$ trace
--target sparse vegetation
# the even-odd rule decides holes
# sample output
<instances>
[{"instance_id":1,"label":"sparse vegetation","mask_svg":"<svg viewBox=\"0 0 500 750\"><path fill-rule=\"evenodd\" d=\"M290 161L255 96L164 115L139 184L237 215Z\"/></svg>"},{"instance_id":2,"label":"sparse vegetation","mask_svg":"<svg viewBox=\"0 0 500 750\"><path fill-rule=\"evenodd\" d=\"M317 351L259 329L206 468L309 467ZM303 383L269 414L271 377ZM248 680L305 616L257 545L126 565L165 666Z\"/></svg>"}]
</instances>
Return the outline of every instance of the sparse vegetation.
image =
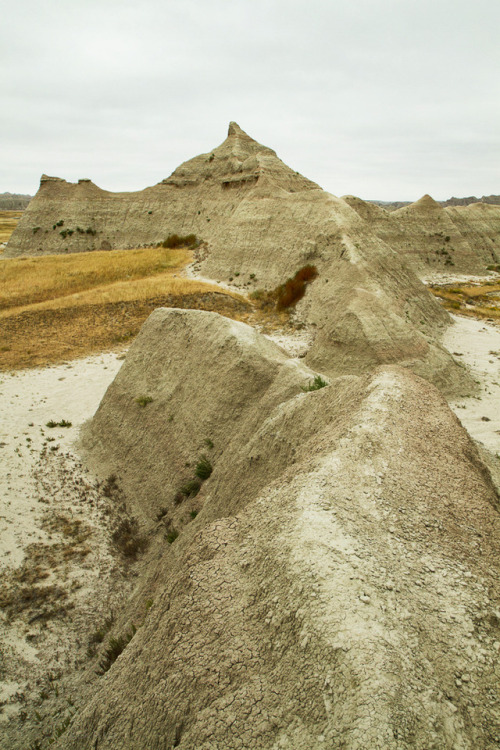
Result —
<instances>
[{"instance_id":1,"label":"sparse vegetation","mask_svg":"<svg viewBox=\"0 0 500 750\"><path fill-rule=\"evenodd\" d=\"M146 538L140 534L139 527L137 520L129 517L125 517L119 523L112 535L112 539L118 550L122 553L124 557L133 560L137 558L138 554L145 550L147 543Z\"/></svg>"},{"instance_id":2,"label":"sparse vegetation","mask_svg":"<svg viewBox=\"0 0 500 750\"><path fill-rule=\"evenodd\" d=\"M68 428L72 426L72 423L69 421L64 419L58 422L51 420L45 424L49 428L53 428L57 427Z\"/></svg>"},{"instance_id":3,"label":"sparse vegetation","mask_svg":"<svg viewBox=\"0 0 500 750\"><path fill-rule=\"evenodd\" d=\"M445 308L451 311L458 311L462 314L471 317L482 318L500 319L500 284L497 279L478 285L467 284L461 285L430 285L430 291L439 298Z\"/></svg>"},{"instance_id":4,"label":"sparse vegetation","mask_svg":"<svg viewBox=\"0 0 500 750\"><path fill-rule=\"evenodd\" d=\"M306 386L302 386L302 390L305 392L310 392L318 390L323 388L327 386L328 384L320 375L316 375L312 381Z\"/></svg>"},{"instance_id":5,"label":"sparse vegetation","mask_svg":"<svg viewBox=\"0 0 500 750\"><path fill-rule=\"evenodd\" d=\"M104 639L111 629L114 623L114 616L112 612L105 620L102 625L91 634L89 638L87 652L88 657L93 657L96 651L96 646L103 642Z\"/></svg>"}]
</instances>

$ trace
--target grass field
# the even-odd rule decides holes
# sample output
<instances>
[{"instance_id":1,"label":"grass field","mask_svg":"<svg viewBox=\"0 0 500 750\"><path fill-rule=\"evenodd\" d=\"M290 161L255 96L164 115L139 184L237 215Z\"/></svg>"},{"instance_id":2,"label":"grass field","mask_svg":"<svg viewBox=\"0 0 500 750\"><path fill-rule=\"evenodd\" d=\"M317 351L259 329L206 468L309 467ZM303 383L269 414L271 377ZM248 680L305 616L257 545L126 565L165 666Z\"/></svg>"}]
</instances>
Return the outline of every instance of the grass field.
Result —
<instances>
[{"instance_id":1,"label":"grass field","mask_svg":"<svg viewBox=\"0 0 500 750\"><path fill-rule=\"evenodd\" d=\"M23 211L0 211L0 243L6 243L17 225L19 219L22 215Z\"/></svg>"},{"instance_id":2,"label":"grass field","mask_svg":"<svg viewBox=\"0 0 500 750\"><path fill-rule=\"evenodd\" d=\"M150 313L159 306L212 310L240 320L249 320L255 312L252 304L239 295L225 292L215 285L179 276L185 265L193 259L188 249L147 248L134 250L93 252L32 258L0 259L0 370L46 365L123 345L134 337Z\"/></svg>"}]
</instances>

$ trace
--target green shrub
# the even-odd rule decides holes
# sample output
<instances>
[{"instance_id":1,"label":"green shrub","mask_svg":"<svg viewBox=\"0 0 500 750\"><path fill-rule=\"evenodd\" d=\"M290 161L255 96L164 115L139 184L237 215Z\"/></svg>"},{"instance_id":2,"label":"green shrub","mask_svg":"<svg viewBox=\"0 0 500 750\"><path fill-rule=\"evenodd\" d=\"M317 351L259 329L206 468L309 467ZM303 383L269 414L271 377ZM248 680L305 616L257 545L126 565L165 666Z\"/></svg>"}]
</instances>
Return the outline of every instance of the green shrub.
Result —
<instances>
[{"instance_id":1,"label":"green shrub","mask_svg":"<svg viewBox=\"0 0 500 750\"><path fill-rule=\"evenodd\" d=\"M178 538L179 534L179 532L175 529L173 529L167 533L166 538L168 543L171 544Z\"/></svg>"},{"instance_id":2,"label":"green shrub","mask_svg":"<svg viewBox=\"0 0 500 750\"><path fill-rule=\"evenodd\" d=\"M67 428L72 426L72 423L69 421L64 419L58 422L51 420L45 425L49 428L51 428L60 427Z\"/></svg>"},{"instance_id":3,"label":"green shrub","mask_svg":"<svg viewBox=\"0 0 500 750\"><path fill-rule=\"evenodd\" d=\"M188 497L192 497L196 496L199 492L201 487L201 483L198 479L194 479L185 483L179 490L184 496Z\"/></svg>"},{"instance_id":4,"label":"green shrub","mask_svg":"<svg viewBox=\"0 0 500 750\"><path fill-rule=\"evenodd\" d=\"M143 407L147 406L147 404L151 403L154 399L150 396L141 396L135 399L136 403Z\"/></svg>"},{"instance_id":5,"label":"green shrub","mask_svg":"<svg viewBox=\"0 0 500 750\"><path fill-rule=\"evenodd\" d=\"M308 384L310 385L301 387L304 392L309 392L318 390L327 386L328 384L320 375L316 375L312 381Z\"/></svg>"},{"instance_id":6,"label":"green shrub","mask_svg":"<svg viewBox=\"0 0 500 750\"><path fill-rule=\"evenodd\" d=\"M136 632L136 628L133 624L130 631L122 636L115 638L113 637L109 639L108 645L99 663L99 670L95 671L98 675L102 675L106 673L132 639Z\"/></svg>"},{"instance_id":7,"label":"green shrub","mask_svg":"<svg viewBox=\"0 0 500 750\"><path fill-rule=\"evenodd\" d=\"M212 465L209 460L205 455L202 455L199 461L196 466L195 473L198 478L202 480L205 480L209 478L213 470Z\"/></svg>"}]
</instances>

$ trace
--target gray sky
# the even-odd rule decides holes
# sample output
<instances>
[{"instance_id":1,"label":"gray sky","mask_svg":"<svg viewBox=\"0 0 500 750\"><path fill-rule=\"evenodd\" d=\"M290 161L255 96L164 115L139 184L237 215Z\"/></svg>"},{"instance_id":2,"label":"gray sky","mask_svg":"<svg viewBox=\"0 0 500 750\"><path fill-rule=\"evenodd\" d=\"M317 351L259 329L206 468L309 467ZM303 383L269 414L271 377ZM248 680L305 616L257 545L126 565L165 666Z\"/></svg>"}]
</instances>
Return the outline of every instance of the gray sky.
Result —
<instances>
[{"instance_id":1,"label":"gray sky","mask_svg":"<svg viewBox=\"0 0 500 750\"><path fill-rule=\"evenodd\" d=\"M161 181L185 160L216 147L225 139L229 120L234 120L258 141L276 150L282 161L336 195L354 194L364 198L415 200L428 191L435 198L500 193L500 0L141 0L0 0L1 115L0 120L0 191L36 193L42 172L72 181L85 176L107 190L138 190Z\"/></svg>"}]
</instances>

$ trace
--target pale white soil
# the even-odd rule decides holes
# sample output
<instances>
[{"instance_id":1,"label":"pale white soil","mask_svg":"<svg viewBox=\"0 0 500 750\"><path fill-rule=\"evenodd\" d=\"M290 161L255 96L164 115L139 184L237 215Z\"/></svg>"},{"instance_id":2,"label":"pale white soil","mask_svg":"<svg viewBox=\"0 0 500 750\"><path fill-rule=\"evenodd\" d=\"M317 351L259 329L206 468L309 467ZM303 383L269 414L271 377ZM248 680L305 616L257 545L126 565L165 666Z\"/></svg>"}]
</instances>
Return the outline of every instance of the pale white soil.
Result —
<instances>
[{"instance_id":1,"label":"pale white soil","mask_svg":"<svg viewBox=\"0 0 500 750\"><path fill-rule=\"evenodd\" d=\"M474 276L461 274L440 272L426 273L423 275L418 274L420 279L425 285L434 284L450 284L454 283L459 284L481 284L487 282L498 280L500 278L500 274L492 271L488 275L480 276Z\"/></svg>"},{"instance_id":2,"label":"pale white soil","mask_svg":"<svg viewBox=\"0 0 500 750\"><path fill-rule=\"evenodd\" d=\"M447 329L443 339L443 344L457 360L469 369L481 389L478 395L452 402L450 405L472 437L483 444L489 451L500 456L500 327L470 318L452 315L454 324Z\"/></svg>"},{"instance_id":3,"label":"pale white soil","mask_svg":"<svg viewBox=\"0 0 500 750\"><path fill-rule=\"evenodd\" d=\"M40 715L48 711L51 701L37 696L57 694L57 677L85 658L88 634L107 618L123 586L119 560L109 552L109 499L104 496L98 482L88 474L71 448L82 423L92 415L121 364L115 353L95 356L52 367L0 374L0 605L0 725L35 701ZM15 603L25 591L38 591L54 586L54 593L25 605ZM70 428L46 427L50 419L59 422L64 419L72 423Z\"/></svg>"}]
</instances>

